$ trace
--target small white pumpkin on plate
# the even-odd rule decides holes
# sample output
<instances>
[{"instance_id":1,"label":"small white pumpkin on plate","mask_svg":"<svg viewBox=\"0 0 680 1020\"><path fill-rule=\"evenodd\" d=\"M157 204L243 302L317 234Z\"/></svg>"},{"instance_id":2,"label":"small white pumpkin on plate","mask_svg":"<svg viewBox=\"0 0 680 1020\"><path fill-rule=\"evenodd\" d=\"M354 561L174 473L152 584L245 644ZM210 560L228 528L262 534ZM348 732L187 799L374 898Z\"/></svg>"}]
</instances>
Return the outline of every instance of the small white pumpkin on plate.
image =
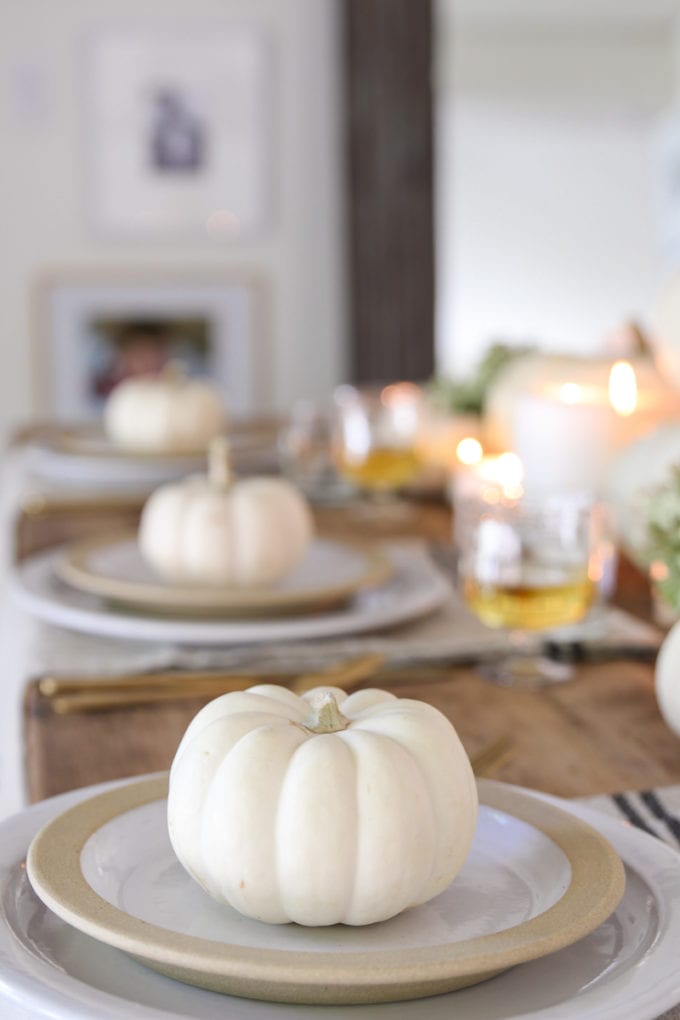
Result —
<instances>
[{"instance_id":1,"label":"small white pumpkin on plate","mask_svg":"<svg viewBox=\"0 0 680 1020\"><path fill-rule=\"evenodd\" d=\"M123 448L143 452L193 452L206 449L210 440L225 430L226 414L223 399L217 386L208 380L189 378L180 366L172 362L158 376L139 376L122 381L110 394L104 410L104 427L107 436L112 443Z\"/></svg>"},{"instance_id":2,"label":"small white pumpkin on plate","mask_svg":"<svg viewBox=\"0 0 680 1020\"><path fill-rule=\"evenodd\" d=\"M469 854L476 826L477 790L469 759L451 723L435 707L371 688L348 695L337 687L316 688L299 697L283 686L261 685L222 696L207 704L191 722L176 752L170 775L168 822L170 839L181 864L209 894L247 916L273 924L292 922L310 926L337 924L363 925L385 920L410 907L428 901L448 887Z\"/></svg>"},{"instance_id":3,"label":"small white pumpkin on plate","mask_svg":"<svg viewBox=\"0 0 680 1020\"><path fill-rule=\"evenodd\" d=\"M237 586L267 586L281 580L301 562L314 535L312 516L305 498L291 482L277 477L257 477L235 480L231 473L228 442L225 437L217 437L210 444L208 475L191 477L181 482L162 486L153 493L143 508L138 538L141 555L162 579L177 583Z\"/></svg>"}]
</instances>

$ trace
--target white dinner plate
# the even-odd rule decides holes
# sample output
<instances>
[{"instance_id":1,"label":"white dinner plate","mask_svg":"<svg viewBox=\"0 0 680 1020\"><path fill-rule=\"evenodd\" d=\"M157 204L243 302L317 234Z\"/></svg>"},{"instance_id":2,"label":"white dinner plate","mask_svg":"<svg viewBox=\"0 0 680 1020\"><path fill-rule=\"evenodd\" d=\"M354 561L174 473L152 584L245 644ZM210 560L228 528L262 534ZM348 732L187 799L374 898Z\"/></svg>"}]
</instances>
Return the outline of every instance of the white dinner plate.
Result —
<instances>
[{"instance_id":1,"label":"white dinner plate","mask_svg":"<svg viewBox=\"0 0 680 1020\"><path fill-rule=\"evenodd\" d=\"M623 866L609 843L582 821L503 783L479 782L480 812L473 846L461 872L442 894L389 920L361 927L342 925L311 928L292 924L268 925L245 917L223 904L215 903L181 867L169 842L167 822L167 777L148 779L88 799L50 822L31 844L27 864L30 881L40 898L62 919L111 946L127 952L162 973L208 989L276 1002L347 1004L402 1001L465 987L574 943L600 925L619 904L625 885Z\"/></svg>"},{"instance_id":2,"label":"white dinner plate","mask_svg":"<svg viewBox=\"0 0 680 1020\"><path fill-rule=\"evenodd\" d=\"M680 970L677 964L677 947L680 942L680 856L659 841L594 810L554 798L543 798L593 825L612 843L626 865L626 892L617 910L595 931L568 948L516 968L474 987L413 1002L351 1007L280 1005L224 996L186 985L152 972L126 955L82 934L56 917L32 892L23 866L29 842L44 824L74 804L120 784L109 784L61 796L32 807L0 825L0 1014L4 1020L25 1020L60 1016L64 1020L219 1020L345 1020L350 1014L353 1020L448 1020L651 1020L680 1000Z\"/></svg>"},{"instance_id":3,"label":"white dinner plate","mask_svg":"<svg viewBox=\"0 0 680 1020\"><path fill-rule=\"evenodd\" d=\"M154 453L125 450L111 444L97 427L83 425L48 429L30 439L26 445L27 468L34 478L59 488L81 488L107 492L148 491L157 486L205 470L205 453ZM236 422L230 433L231 450L235 470L240 473L270 472L278 470L275 430L249 429L248 422Z\"/></svg>"},{"instance_id":4,"label":"white dinner plate","mask_svg":"<svg viewBox=\"0 0 680 1020\"><path fill-rule=\"evenodd\" d=\"M383 585L360 592L347 604L333 611L298 617L249 620L198 619L176 615L171 618L137 611L129 612L111 606L98 596L72 588L57 578L57 566L63 557L63 549L52 550L31 557L14 568L11 584L17 603L33 616L54 625L91 634L129 639L216 646L243 643L330 637L379 630L417 619L440 608L451 596L451 586L422 549L389 548L388 553L394 572Z\"/></svg>"},{"instance_id":5,"label":"white dinner plate","mask_svg":"<svg viewBox=\"0 0 680 1020\"><path fill-rule=\"evenodd\" d=\"M367 552L343 542L317 538L311 543L301 563L279 582L265 586L188 585L163 581L145 561L141 553L136 533L127 533L99 536L68 545L56 567L57 573L69 586L132 610L241 619L316 613L336 608L349 600L362 588L384 583L392 573L390 561L379 549Z\"/></svg>"}]
</instances>

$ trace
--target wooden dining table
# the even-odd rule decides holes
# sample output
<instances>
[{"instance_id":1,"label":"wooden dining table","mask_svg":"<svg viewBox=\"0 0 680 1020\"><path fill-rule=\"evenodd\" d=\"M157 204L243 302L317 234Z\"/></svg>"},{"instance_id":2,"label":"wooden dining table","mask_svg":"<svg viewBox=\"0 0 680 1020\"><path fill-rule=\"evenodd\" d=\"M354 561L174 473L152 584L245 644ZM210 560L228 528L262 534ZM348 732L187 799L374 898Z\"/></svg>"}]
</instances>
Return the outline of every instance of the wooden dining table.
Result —
<instances>
[{"instance_id":1,"label":"wooden dining table","mask_svg":"<svg viewBox=\"0 0 680 1020\"><path fill-rule=\"evenodd\" d=\"M473 663L411 669L405 676L379 672L356 685L385 687L401 697L420 698L439 708L453 723L473 759L493 747L504 748L482 770L497 779L566 797L649 789L680 783L680 738L669 729L659 712L654 691L654 662L614 655L605 661L576 663L570 680L536 689L520 689L495 685L484 678ZM52 700L40 691L40 676L26 677L24 704L25 767L28 797L34 801L89 784L168 768L185 727L210 695L172 699L161 703L123 705L102 711L55 713ZM326 535L361 540L369 545L389 539L416 537L444 550L451 545L451 510L441 499L413 499L403 516L360 515L351 507L322 507L316 510L318 528ZM47 504L17 524L23 541L20 556L70 536L78 529L77 510L72 505L65 514ZM646 578L625 559L621 560L614 602L639 617L649 619L652 607ZM96 518L86 512L90 532L96 529ZM109 528L111 514L100 512L100 520ZM133 510L127 503L124 510L128 520Z\"/></svg>"}]
</instances>

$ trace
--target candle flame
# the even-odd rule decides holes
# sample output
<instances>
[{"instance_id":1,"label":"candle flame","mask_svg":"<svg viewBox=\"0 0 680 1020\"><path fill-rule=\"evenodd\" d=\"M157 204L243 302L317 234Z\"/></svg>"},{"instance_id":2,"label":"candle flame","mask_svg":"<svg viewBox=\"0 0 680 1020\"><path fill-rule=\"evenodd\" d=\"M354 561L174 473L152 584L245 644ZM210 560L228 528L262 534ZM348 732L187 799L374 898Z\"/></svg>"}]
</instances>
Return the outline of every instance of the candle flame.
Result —
<instances>
[{"instance_id":1,"label":"candle flame","mask_svg":"<svg viewBox=\"0 0 680 1020\"><path fill-rule=\"evenodd\" d=\"M521 460L515 453L507 452L500 455L498 459L498 477L501 484L508 485L515 485L521 483L523 474Z\"/></svg>"},{"instance_id":2,"label":"candle flame","mask_svg":"<svg viewBox=\"0 0 680 1020\"><path fill-rule=\"evenodd\" d=\"M496 463L496 481L500 486L503 496L508 499L520 499L523 494L523 467L520 459L515 453L507 452L500 455Z\"/></svg>"},{"instance_id":3,"label":"candle flame","mask_svg":"<svg viewBox=\"0 0 680 1020\"><path fill-rule=\"evenodd\" d=\"M582 387L576 383L571 382L561 385L559 392L560 399L567 404L574 405L582 402L583 394Z\"/></svg>"},{"instance_id":4,"label":"candle flame","mask_svg":"<svg viewBox=\"0 0 680 1020\"><path fill-rule=\"evenodd\" d=\"M459 462L467 466L471 466L480 462L483 455L483 449L481 443L473 437L466 437L461 439L456 448L456 455Z\"/></svg>"},{"instance_id":5,"label":"candle flame","mask_svg":"<svg viewBox=\"0 0 680 1020\"><path fill-rule=\"evenodd\" d=\"M618 361L612 366L609 377L609 401L619 416L626 417L630 415L636 410L638 399L638 390L636 374L632 365L626 361Z\"/></svg>"}]
</instances>

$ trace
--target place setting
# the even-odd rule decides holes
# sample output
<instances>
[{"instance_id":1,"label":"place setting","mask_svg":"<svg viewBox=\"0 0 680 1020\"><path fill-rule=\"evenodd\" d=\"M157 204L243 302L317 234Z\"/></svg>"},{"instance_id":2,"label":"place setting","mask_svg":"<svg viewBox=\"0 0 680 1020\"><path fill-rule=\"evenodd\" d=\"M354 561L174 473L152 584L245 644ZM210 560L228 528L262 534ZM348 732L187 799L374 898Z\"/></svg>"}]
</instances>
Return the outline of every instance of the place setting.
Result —
<instances>
[{"instance_id":1,"label":"place setting","mask_svg":"<svg viewBox=\"0 0 680 1020\"><path fill-rule=\"evenodd\" d=\"M62 1007L74 1016L140 1016L217 1017L227 1005L232 1016L291 1016L302 1008L322 1017L352 1003L359 1016L400 1016L408 999L428 1018L463 1010L466 1017L504 1018L511 998L512 1016L549 1018L652 1017L676 1000L679 986L674 957L679 930L680 864L677 853L650 836L579 805L486 780L473 781L471 767L453 731L445 732L437 712L410 701L396 717L394 696L374 690L346 696L318 687L301 697L263 686L222 700L223 717L237 724L246 710L255 742L241 766L227 744L218 744L231 766L218 770L228 810L236 813L230 826L209 836L208 808L214 787L191 763L212 740L218 715L213 702L192 722L179 747L170 777L158 775L65 795L29 809L14 824L4 823L0 866L6 891L0 916L0 946L13 971L5 986L11 999L37 1017ZM367 816L339 783L331 817L324 810L300 829L296 813L325 781L312 763L328 740L366 745L356 765L377 779L382 770L369 745L375 733L378 758L387 751L380 736L392 727L419 758L423 771L409 779L408 758L382 772L381 783L436 782L444 814L422 834L420 821L384 795ZM290 754L291 720L305 720L294 739L306 748L312 773L296 772L297 790L285 795L265 761L257 762L257 733L271 732L273 701L280 740ZM327 866L303 848L327 841L334 869L347 870L342 829L347 825L363 830L354 889L328 882ZM420 898L430 858L454 838L456 878L438 877L430 888L441 890L421 905L398 909ZM275 798L253 815L247 792L233 800L230 783L240 784L246 768L253 785L265 767ZM225 860L219 847L234 825L245 827L240 851ZM405 828L391 845L388 872L373 854L396 824ZM255 862L274 851L286 865L276 881ZM264 836L278 800L277 848ZM350 725L334 731L327 717L330 703ZM449 756L453 775L444 780L437 764ZM431 730L427 748L416 734ZM371 795L360 780L360 797Z\"/></svg>"},{"instance_id":2,"label":"place setting","mask_svg":"<svg viewBox=\"0 0 680 1020\"><path fill-rule=\"evenodd\" d=\"M264 584L222 585L206 582L166 580L142 553L135 533L105 536L33 556L17 568L12 582L16 601L36 618L57 626L88 633L150 641L173 641L186 644L224 645L260 640L319 638L376 630L415 620L440 608L450 595L450 584L421 547L395 544L369 549L364 544L309 536L284 578ZM274 536L274 556L281 556L280 536ZM170 534L167 547L171 550L176 537Z\"/></svg>"},{"instance_id":3,"label":"place setting","mask_svg":"<svg viewBox=\"0 0 680 1020\"><path fill-rule=\"evenodd\" d=\"M271 471L277 467L276 439L279 424L275 417L254 418L231 415L223 393L210 379L190 378L181 362L169 360L157 376L131 377L113 388L104 401L97 421L72 424L49 423L29 430L24 442L26 469L35 484L47 485L58 491L66 489L81 491L96 483L110 494L130 492L147 493L151 487L202 469L210 440L228 429L233 458L241 471Z\"/></svg>"}]
</instances>

